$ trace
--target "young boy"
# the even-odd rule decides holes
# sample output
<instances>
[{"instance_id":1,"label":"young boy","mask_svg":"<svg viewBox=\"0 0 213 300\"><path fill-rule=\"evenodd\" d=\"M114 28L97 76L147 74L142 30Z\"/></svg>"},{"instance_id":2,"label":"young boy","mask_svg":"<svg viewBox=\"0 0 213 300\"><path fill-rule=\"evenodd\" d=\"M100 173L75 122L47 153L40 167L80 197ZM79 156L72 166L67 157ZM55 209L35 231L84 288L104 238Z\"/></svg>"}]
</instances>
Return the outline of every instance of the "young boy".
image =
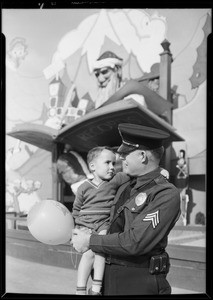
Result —
<instances>
[{"instance_id":1,"label":"young boy","mask_svg":"<svg viewBox=\"0 0 213 300\"><path fill-rule=\"evenodd\" d=\"M130 180L129 176L123 172L119 172L115 175L116 154L110 147L97 147L92 149L88 152L87 161L90 170L93 175L93 179L86 179L78 188L75 200L73 206L73 215L76 227L82 230L88 230L104 236L107 232L110 216L110 211L116 192L121 185ZM78 268L77 285L76 294L85 295L87 294L86 288L89 277L93 267L94 271L92 286L88 293L91 295L101 295L101 290L105 264L105 259L103 255L88 250L83 254ZM168 178L168 172L162 168L162 175Z\"/></svg>"},{"instance_id":2,"label":"young boy","mask_svg":"<svg viewBox=\"0 0 213 300\"><path fill-rule=\"evenodd\" d=\"M122 172L120 172L115 175L115 171L116 155L109 147L96 147L89 151L87 158L87 162L90 170L93 175L93 179L88 179L79 186L73 206L73 218L74 216L76 226L82 230L90 230L103 235L107 233L111 206L118 187L129 180L129 176ZM94 274L91 291L90 289L88 294L97 295L101 295L102 280L104 272L105 263L105 259L102 255L94 253L90 250L83 254L78 268L77 287L76 294L86 295L86 290L87 282L91 272L92 268L94 268Z\"/></svg>"}]
</instances>

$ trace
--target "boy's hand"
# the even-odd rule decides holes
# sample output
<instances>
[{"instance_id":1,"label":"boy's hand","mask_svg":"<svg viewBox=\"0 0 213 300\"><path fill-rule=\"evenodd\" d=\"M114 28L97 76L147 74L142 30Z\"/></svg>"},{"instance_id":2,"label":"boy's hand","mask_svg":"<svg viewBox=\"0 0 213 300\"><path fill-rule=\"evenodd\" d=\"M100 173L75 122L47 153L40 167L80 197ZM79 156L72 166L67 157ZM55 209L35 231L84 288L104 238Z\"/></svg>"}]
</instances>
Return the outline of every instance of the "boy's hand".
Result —
<instances>
[{"instance_id":1,"label":"boy's hand","mask_svg":"<svg viewBox=\"0 0 213 300\"><path fill-rule=\"evenodd\" d=\"M169 172L165 169L161 168L161 172L160 170L161 175L162 175L167 179L169 179Z\"/></svg>"},{"instance_id":2,"label":"boy's hand","mask_svg":"<svg viewBox=\"0 0 213 300\"><path fill-rule=\"evenodd\" d=\"M91 234L87 232L84 232L78 229L74 229L72 233L73 233L71 243L76 251L82 253L83 253L88 250L89 250L89 246L90 238Z\"/></svg>"}]
</instances>

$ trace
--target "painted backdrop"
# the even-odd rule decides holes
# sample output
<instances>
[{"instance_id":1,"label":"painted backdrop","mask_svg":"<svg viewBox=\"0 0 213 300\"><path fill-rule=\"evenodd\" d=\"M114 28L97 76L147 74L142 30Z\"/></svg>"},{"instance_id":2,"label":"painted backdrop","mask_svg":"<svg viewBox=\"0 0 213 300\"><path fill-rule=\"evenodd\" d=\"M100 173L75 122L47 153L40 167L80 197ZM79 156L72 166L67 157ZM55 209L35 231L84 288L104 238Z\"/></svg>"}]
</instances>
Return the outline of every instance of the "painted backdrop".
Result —
<instances>
[{"instance_id":1,"label":"painted backdrop","mask_svg":"<svg viewBox=\"0 0 213 300\"><path fill-rule=\"evenodd\" d=\"M172 86L175 91L174 99L173 124L179 134L186 139L186 143L174 143L175 157L180 149L185 148L189 159L191 174L205 174L206 133L206 53L207 37L211 30L211 9L53 9L2 9L2 31L6 39L6 132L12 130L16 124L27 122L45 124L48 120L48 110L50 105L49 84L56 75L60 75L68 89L75 82L78 100L88 96L93 102L97 91L95 78L92 72L92 64L102 52L109 49L124 59L123 79L138 78L149 72L153 64L160 62L159 54L163 51L160 44L165 38L171 43L170 49L173 56L172 69ZM10 187L8 198L14 196L14 190L32 197L45 198L51 193L51 164L49 154L33 146L6 136L6 167L7 181ZM41 185L30 186L29 180L39 181Z\"/></svg>"}]
</instances>

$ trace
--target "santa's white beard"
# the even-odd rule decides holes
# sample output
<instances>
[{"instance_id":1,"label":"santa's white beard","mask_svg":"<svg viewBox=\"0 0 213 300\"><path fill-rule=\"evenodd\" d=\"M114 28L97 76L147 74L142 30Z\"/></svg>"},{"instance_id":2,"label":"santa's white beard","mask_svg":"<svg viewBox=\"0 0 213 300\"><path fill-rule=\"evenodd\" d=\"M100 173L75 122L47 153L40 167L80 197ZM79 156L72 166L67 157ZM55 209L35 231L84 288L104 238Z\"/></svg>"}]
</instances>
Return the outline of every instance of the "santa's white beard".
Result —
<instances>
[{"instance_id":1,"label":"santa's white beard","mask_svg":"<svg viewBox=\"0 0 213 300\"><path fill-rule=\"evenodd\" d=\"M116 73L112 75L109 82L106 87L99 87L97 97L95 101L95 108L99 107L100 106L105 102L118 90L119 86L119 80L117 76L117 73Z\"/></svg>"}]
</instances>

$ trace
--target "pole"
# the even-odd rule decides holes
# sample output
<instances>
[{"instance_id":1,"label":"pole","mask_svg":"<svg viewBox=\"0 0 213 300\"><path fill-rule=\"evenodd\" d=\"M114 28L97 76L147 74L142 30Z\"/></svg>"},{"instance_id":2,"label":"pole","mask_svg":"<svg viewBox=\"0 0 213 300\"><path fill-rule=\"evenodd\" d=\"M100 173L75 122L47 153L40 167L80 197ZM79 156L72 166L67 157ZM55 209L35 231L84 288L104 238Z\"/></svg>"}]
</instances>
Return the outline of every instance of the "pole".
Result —
<instances>
[{"instance_id":1,"label":"pole","mask_svg":"<svg viewBox=\"0 0 213 300\"><path fill-rule=\"evenodd\" d=\"M168 40L165 39L161 44L162 46L164 51L160 54L161 59L160 64L160 75L159 94L165 99L170 102L172 102L171 91L171 71L172 55L169 48L170 44ZM171 146L170 146L166 149L165 154L165 167L170 173L171 165ZM172 124L172 109L167 112L167 116L168 123Z\"/></svg>"}]
</instances>

